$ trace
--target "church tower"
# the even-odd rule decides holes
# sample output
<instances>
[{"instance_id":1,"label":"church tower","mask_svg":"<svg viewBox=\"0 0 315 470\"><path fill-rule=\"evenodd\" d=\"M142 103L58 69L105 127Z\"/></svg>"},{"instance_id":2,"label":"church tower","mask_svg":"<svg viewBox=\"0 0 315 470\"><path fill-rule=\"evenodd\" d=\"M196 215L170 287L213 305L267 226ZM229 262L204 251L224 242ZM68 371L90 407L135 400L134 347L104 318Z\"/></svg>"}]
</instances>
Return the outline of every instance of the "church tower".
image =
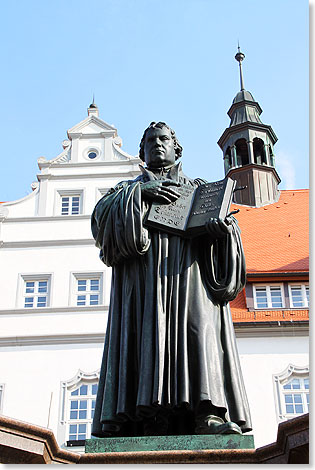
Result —
<instances>
[{"instance_id":1,"label":"church tower","mask_svg":"<svg viewBox=\"0 0 315 470\"><path fill-rule=\"evenodd\" d=\"M277 141L277 137L270 125L263 124L260 118L262 111L259 103L255 101L251 93L244 88L242 65L245 56L239 48L235 58L239 62L240 78L240 90L236 95L228 112L231 121L229 127L225 129L218 143L223 152L225 175L237 181L237 187L245 189L234 192L234 203L258 207L272 203L278 200L280 193L277 186L281 181L275 167L274 145Z\"/></svg>"}]
</instances>

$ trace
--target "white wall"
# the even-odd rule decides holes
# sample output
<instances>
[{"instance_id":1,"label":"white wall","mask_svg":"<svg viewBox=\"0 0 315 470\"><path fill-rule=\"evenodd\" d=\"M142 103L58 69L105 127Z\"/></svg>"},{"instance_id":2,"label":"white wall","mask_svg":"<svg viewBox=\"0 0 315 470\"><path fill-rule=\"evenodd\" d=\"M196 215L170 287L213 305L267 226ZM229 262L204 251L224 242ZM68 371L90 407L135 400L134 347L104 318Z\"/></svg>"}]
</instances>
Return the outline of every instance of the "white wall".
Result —
<instances>
[{"instance_id":1,"label":"white wall","mask_svg":"<svg viewBox=\"0 0 315 470\"><path fill-rule=\"evenodd\" d=\"M308 337L304 336L294 336L294 332L292 336L239 338L237 340L238 347L247 394L252 417L253 433L256 447L260 447L276 441L278 426L279 422L276 410L276 398L274 390L273 374L278 374L284 371L289 364L293 364L297 366L306 366L309 364L308 347Z\"/></svg>"}]
</instances>

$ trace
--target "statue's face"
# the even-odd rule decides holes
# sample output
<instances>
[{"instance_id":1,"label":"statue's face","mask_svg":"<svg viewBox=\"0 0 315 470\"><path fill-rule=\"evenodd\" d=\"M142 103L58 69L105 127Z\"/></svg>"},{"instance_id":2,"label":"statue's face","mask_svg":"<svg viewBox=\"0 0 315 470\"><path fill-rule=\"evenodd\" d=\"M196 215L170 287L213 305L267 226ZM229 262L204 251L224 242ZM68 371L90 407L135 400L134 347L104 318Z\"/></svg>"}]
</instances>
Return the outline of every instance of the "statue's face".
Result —
<instances>
[{"instance_id":1,"label":"statue's face","mask_svg":"<svg viewBox=\"0 0 315 470\"><path fill-rule=\"evenodd\" d=\"M144 144L144 153L145 161L148 167L153 169L156 168L166 167L170 166L174 164L176 160L176 156L174 147L174 143L170 131L165 127L161 128L152 128L147 131Z\"/></svg>"}]
</instances>

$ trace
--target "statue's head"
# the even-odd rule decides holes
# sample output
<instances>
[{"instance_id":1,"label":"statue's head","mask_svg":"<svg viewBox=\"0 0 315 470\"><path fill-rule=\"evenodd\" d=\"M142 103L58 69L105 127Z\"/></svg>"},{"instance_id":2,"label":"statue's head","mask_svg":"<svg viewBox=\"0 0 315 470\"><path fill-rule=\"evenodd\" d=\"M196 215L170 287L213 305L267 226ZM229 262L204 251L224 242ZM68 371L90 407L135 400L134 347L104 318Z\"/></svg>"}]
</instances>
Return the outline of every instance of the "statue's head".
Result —
<instances>
[{"instance_id":1,"label":"statue's head","mask_svg":"<svg viewBox=\"0 0 315 470\"><path fill-rule=\"evenodd\" d=\"M142 139L141 139L139 155L140 159L146 163L148 167L165 167L175 163L176 160L182 156L182 147L179 143L173 130L164 122L152 122L144 132Z\"/></svg>"}]
</instances>

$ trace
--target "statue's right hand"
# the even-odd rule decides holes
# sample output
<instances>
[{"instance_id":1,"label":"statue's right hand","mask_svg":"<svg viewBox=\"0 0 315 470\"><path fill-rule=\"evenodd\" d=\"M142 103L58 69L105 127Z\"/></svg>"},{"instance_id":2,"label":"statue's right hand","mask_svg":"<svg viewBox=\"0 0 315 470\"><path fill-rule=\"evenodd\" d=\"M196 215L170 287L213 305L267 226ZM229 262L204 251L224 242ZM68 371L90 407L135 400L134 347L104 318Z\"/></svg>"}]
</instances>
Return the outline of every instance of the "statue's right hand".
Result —
<instances>
[{"instance_id":1,"label":"statue's right hand","mask_svg":"<svg viewBox=\"0 0 315 470\"><path fill-rule=\"evenodd\" d=\"M180 186L180 183L170 180L154 180L156 181L151 181L141 184L141 190L143 198L147 200L150 200L162 203L167 204L171 203L177 200L180 194L169 186Z\"/></svg>"}]
</instances>

